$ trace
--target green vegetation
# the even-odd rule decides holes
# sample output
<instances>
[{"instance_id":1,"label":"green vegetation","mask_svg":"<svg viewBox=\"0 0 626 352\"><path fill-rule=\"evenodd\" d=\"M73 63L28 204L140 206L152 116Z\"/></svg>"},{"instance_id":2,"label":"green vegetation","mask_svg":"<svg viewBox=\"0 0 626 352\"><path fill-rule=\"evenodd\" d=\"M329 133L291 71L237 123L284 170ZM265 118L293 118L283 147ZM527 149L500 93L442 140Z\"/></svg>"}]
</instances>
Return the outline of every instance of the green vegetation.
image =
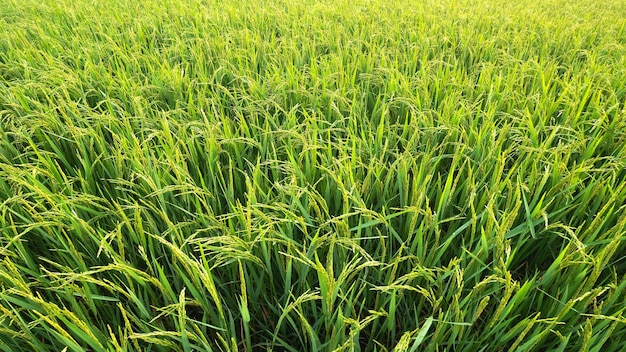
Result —
<instances>
[{"instance_id":1,"label":"green vegetation","mask_svg":"<svg viewBox=\"0 0 626 352\"><path fill-rule=\"evenodd\" d=\"M621 351L626 337L626 9L625 1L369 0L152 0L138 1L0 0L0 351L212 351L259 350L292 351Z\"/></svg>"}]
</instances>

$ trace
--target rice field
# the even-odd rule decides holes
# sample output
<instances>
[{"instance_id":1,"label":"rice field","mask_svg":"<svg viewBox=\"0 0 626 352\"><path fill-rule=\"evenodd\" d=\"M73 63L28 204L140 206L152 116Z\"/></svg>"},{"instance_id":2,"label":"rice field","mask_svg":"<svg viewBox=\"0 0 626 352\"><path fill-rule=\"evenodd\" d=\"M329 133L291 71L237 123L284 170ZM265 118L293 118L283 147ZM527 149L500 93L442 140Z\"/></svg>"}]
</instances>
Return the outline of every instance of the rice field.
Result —
<instances>
[{"instance_id":1,"label":"rice field","mask_svg":"<svg viewBox=\"0 0 626 352\"><path fill-rule=\"evenodd\" d=\"M491 0L141 0L0 0L0 351L624 351L626 337L626 1L521 0L514 2Z\"/></svg>"}]
</instances>

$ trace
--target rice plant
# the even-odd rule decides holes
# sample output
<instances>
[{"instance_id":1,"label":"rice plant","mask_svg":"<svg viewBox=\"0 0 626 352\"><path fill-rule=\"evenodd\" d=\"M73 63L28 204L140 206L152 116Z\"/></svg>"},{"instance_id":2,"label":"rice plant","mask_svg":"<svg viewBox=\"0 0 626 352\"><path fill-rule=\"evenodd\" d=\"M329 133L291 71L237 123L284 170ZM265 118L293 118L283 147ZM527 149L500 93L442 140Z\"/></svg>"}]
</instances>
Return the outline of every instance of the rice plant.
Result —
<instances>
[{"instance_id":1,"label":"rice plant","mask_svg":"<svg viewBox=\"0 0 626 352\"><path fill-rule=\"evenodd\" d=\"M138 1L0 0L0 351L622 351L626 332L626 1L524 0L512 3L489 0L337 0L150 0Z\"/></svg>"}]
</instances>

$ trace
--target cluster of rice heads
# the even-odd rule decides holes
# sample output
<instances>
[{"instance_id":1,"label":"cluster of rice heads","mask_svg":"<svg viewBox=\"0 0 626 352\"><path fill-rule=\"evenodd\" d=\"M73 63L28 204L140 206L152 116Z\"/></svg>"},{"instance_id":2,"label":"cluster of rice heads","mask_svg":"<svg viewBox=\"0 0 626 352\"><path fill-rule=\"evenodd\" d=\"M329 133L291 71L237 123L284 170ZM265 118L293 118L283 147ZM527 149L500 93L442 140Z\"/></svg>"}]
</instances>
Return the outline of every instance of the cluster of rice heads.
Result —
<instances>
[{"instance_id":1,"label":"cluster of rice heads","mask_svg":"<svg viewBox=\"0 0 626 352\"><path fill-rule=\"evenodd\" d=\"M237 350L320 351L620 351L626 338L626 10L624 1L522 1L510 5L494 0L397 1L369 0L313 1L304 0L252 1L149 0L138 1L0 0L0 351L233 351Z\"/></svg>"}]
</instances>

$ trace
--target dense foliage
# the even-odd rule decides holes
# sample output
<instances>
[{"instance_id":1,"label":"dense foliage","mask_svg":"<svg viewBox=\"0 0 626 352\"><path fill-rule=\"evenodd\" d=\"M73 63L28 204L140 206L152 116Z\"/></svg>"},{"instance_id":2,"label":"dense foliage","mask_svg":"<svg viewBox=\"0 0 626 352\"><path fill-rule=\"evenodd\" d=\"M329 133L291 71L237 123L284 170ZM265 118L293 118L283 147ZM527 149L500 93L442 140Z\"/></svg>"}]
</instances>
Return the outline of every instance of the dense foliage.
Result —
<instances>
[{"instance_id":1,"label":"dense foliage","mask_svg":"<svg viewBox=\"0 0 626 352\"><path fill-rule=\"evenodd\" d=\"M0 0L0 351L224 351L228 350L323 351L621 351L626 337L626 9L625 1L369 0L150 0L138 1Z\"/></svg>"}]
</instances>

